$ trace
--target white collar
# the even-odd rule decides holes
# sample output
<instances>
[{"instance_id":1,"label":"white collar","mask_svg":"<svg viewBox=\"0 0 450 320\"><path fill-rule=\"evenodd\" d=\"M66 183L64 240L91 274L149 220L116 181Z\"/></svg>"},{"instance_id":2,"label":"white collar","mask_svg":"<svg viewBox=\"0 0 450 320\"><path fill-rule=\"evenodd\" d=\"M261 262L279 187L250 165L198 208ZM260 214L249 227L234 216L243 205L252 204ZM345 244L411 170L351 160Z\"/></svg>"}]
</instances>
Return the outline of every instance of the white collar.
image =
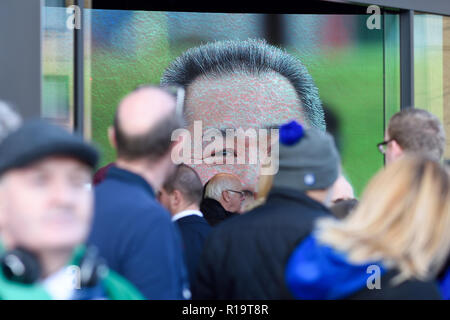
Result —
<instances>
[{"instance_id":1,"label":"white collar","mask_svg":"<svg viewBox=\"0 0 450 320\"><path fill-rule=\"evenodd\" d=\"M203 214L198 210L186 210L178 213L173 216L172 219L173 222L180 219L190 215L196 215L202 217L203 217Z\"/></svg>"},{"instance_id":2,"label":"white collar","mask_svg":"<svg viewBox=\"0 0 450 320\"><path fill-rule=\"evenodd\" d=\"M55 300L69 300L72 296L75 288L76 273L73 272L72 266L66 266L55 273L42 280L42 284L46 290L52 297Z\"/></svg>"}]
</instances>

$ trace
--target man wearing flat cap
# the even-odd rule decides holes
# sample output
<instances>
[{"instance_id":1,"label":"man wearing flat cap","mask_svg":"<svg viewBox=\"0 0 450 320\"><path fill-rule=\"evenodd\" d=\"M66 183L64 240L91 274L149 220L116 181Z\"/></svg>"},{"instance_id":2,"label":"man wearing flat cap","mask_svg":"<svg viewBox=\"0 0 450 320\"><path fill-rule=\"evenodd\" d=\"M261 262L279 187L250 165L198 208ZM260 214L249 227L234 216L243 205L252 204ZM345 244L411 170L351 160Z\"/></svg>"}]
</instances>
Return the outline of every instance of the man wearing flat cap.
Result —
<instances>
[{"instance_id":1,"label":"man wearing flat cap","mask_svg":"<svg viewBox=\"0 0 450 320\"><path fill-rule=\"evenodd\" d=\"M193 299L263 300L268 299L293 299L285 284L284 276L285 264L292 250L312 229L315 219L331 214L327 207L332 197L332 187L339 174L339 157L333 138L328 134L316 129L305 129L298 123L293 121L280 127L279 135L279 171L273 178L272 187L264 204L240 216L224 222L213 231L204 248L203 255L198 267L197 278L192 287Z\"/></svg>"},{"instance_id":2,"label":"man wearing flat cap","mask_svg":"<svg viewBox=\"0 0 450 320\"><path fill-rule=\"evenodd\" d=\"M90 229L92 215L93 195L91 188L92 172L98 160L97 150L63 129L40 120L32 120L25 123L6 137L0 145L0 299L26 300L31 299L55 299L59 300L78 299L142 299L141 294L127 281L108 269L96 252L95 248L82 246Z\"/></svg>"}]
</instances>

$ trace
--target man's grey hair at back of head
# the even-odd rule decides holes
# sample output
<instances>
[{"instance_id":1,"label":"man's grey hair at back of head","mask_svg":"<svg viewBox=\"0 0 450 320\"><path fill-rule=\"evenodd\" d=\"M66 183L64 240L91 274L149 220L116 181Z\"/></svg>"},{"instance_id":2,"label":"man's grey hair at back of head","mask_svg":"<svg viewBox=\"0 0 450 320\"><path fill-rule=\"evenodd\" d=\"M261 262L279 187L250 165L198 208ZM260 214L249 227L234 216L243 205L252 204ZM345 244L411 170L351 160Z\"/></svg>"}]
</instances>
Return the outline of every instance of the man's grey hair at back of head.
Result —
<instances>
[{"instance_id":1,"label":"man's grey hair at back of head","mask_svg":"<svg viewBox=\"0 0 450 320\"><path fill-rule=\"evenodd\" d=\"M22 123L22 117L9 104L5 102L0 100L0 142L10 133L18 128Z\"/></svg>"},{"instance_id":2,"label":"man's grey hair at back of head","mask_svg":"<svg viewBox=\"0 0 450 320\"><path fill-rule=\"evenodd\" d=\"M312 78L307 69L300 61L283 50L268 44L264 40L251 39L244 41L238 41L230 40L213 42L189 49L174 61L166 70L161 79L161 85L178 85L185 88L200 76L217 76L238 72L254 75L267 72L275 72L286 78L292 85L302 103L308 123L313 127L325 131L324 113L319 96L318 90Z\"/></svg>"},{"instance_id":3,"label":"man's grey hair at back of head","mask_svg":"<svg viewBox=\"0 0 450 320\"><path fill-rule=\"evenodd\" d=\"M229 189L233 190L236 183L237 177L231 174L222 173L217 174L208 181L206 186L204 198L210 198L215 200L220 201L222 196L222 192Z\"/></svg>"}]
</instances>

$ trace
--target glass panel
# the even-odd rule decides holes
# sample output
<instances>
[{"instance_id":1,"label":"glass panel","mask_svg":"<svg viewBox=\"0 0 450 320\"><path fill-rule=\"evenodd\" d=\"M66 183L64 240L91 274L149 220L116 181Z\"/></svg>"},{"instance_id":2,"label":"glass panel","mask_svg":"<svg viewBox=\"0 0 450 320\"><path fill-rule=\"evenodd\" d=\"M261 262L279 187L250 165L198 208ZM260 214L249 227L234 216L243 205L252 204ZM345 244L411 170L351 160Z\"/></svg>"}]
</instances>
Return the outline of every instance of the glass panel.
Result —
<instances>
[{"instance_id":1,"label":"glass panel","mask_svg":"<svg viewBox=\"0 0 450 320\"><path fill-rule=\"evenodd\" d=\"M384 23L385 27L384 32L384 59L385 63L384 66L385 70L384 74L385 78L385 90L384 94L385 102L385 130L391 117L400 110L400 46L399 23L399 16L395 14L384 14Z\"/></svg>"},{"instance_id":2,"label":"glass panel","mask_svg":"<svg viewBox=\"0 0 450 320\"><path fill-rule=\"evenodd\" d=\"M325 107L335 114L339 124L339 128L335 135L340 148L344 172L354 187L356 194L360 193L370 177L383 165L383 158L375 146L383 139L384 122L383 115L383 30L369 30L366 26L367 15L288 15L286 27L289 42L288 50L305 63L319 88L320 96Z\"/></svg>"},{"instance_id":3,"label":"glass panel","mask_svg":"<svg viewBox=\"0 0 450 320\"><path fill-rule=\"evenodd\" d=\"M383 156L377 151L376 143L383 139L384 127L384 102L389 107L389 114L398 110L399 103L398 56L398 16L392 15L386 18L386 53L383 44L384 30L369 30L366 26L367 15L283 15L287 51L300 58L308 68L318 87L325 106L334 113L340 124L340 132L337 137L342 153L344 170L358 195L371 175L383 165ZM157 83L168 64L188 48L210 41L225 39L237 39L260 38L264 37L264 14L241 14L158 12L103 10L87 10L91 18L92 40L89 56L91 68L92 112L92 137L103 149L103 165L115 160L115 155L108 142L107 127L111 125L113 113L120 99L128 92L141 83ZM390 92L384 98L383 60L387 56L386 85Z\"/></svg>"},{"instance_id":4,"label":"glass panel","mask_svg":"<svg viewBox=\"0 0 450 320\"><path fill-rule=\"evenodd\" d=\"M41 117L59 124L71 130L73 129L73 45L74 41L73 36L73 31L66 26L67 15L65 7L49 7L45 6L43 10L43 36L42 55L43 63L42 102ZM61 3L54 1L45 4L58 5L64 5Z\"/></svg>"},{"instance_id":5,"label":"glass panel","mask_svg":"<svg viewBox=\"0 0 450 320\"><path fill-rule=\"evenodd\" d=\"M443 122L447 135L450 131L450 25L450 17L446 17L437 15L416 13L414 17L414 51L415 85L415 104L417 108L421 108L429 111L434 114ZM447 148L444 156L446 160L450 159L450 149L449 147L450 139L447 139Z\"/></svg>"}]
</instances>

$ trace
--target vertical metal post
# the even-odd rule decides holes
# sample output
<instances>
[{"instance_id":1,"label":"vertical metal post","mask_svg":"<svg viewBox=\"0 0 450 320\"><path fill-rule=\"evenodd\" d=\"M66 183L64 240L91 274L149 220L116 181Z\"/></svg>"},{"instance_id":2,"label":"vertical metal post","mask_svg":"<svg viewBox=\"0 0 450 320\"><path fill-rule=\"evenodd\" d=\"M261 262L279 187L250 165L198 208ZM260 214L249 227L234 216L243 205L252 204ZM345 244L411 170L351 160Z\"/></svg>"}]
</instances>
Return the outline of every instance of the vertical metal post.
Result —
<instances>
[{"instance_id":1,"label":"vertical metal post","mask_svg":"<svg viewBox=\"0 0 450 320\"><path fill-rule=\"evenodd\" d=\"M42 0L0 0L0 100L4 100L12 104L24 118L34 118L41 116L42 94L42 26L43 18L42 14L44 4Z\"/></svg>"},{"instance_id":2,"label":"vertical metal post","mask_svg":"<svg viewBox=\"0 0 450 320\"><path fill-rule=\"evenodd\" d=\"M74 4L79 7L80 11L80 28L74 28L74 131L83 137L84 127L84 60L83 23L84 17L83 12L84 4L84 0L75 0Z\"/></svg>"},{"instance_id":3,"label":"vertical metal post","mask_svg":"<svg viewBox=\"0 0 450 320\"><path fill-rule=\"evenodd\" d=\"M283 21L283 15L279 14L266 14L264 17L264 26L265 38L268 43L276 46L280 46L284 45L285 39L285 27Z\"/></svg>"},{"instance_id":4,"label":"vertical metal post","mask_svg":"<svg viewBox=\"0 0 450 320\"><path fill-rule=\"evenodd\" d=\"M401 109L414 107L414 10L408 10L400 13L400 77L401 95L400 97Z\"/></svg>"}]
</instances>

